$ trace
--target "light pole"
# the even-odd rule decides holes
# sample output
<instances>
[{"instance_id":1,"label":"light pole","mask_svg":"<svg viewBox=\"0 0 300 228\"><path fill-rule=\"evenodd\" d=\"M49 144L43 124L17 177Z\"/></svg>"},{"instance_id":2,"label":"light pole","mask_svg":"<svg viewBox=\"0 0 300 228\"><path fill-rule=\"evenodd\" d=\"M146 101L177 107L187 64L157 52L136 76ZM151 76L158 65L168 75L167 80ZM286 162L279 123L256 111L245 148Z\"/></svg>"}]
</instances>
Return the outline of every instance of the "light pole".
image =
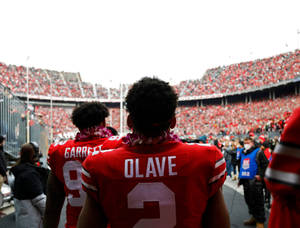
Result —
<instances>
[{"instance_id":1,"label":"light pole","mask_svg":"<svg viewBox=\"0 0 300 228\"><path fill-rule=\"evenodd\" d=\"M109 84L108 89L108 101L111 102L111 97L110 93L112 85L112 80L109 80L109 82L108 86ZM110 112L110 125L112 128L113 125L112 112L113 114L112 110L110 110L111 114Z\"/></svg>"},{"instance_id":2,"label":"light pole","mask_svg":"<svg viewBox=\"0 0 300 228\"><path fill-rule=\"evenodd\" d=\"M51 77L49 77L50 79L50 138L52 144L53 141L53 108L52 93L52 82Z\"/></svg>"},{"instance_id":3,"label":"light pole","mask_svg":"<svg viewBox=\"0 0 300 228\"><path fill-rule=\"evenodd\" d=\"M121 82L120 87L120 134L122 137L123 133L123 85Z\"/></svg>"},{"instance_id":4,"label":"light pole","mask_svg":"<svg viewBox=\"0 0 300 228\"><path fill-rule=\"evenodd\" d=\"M29 67L28 69L29 61L30 57L28 56L27 55L26 62L26 77L27 85L26 83L27 91L27 107L26 111L27 121L27 143L29 143L30 139L30 133L29 124L30 120L29 109Z\"/></svg>"},{"instance_id":5,"label":"light pole","mask_svg":"<svg viewBox=\"0 0 300 228\"><path fill-rule=\"evenodd\" d=\"M297 48L299 51L300 47L300 29L297 29Z\"/></svg>"}]
</instances>

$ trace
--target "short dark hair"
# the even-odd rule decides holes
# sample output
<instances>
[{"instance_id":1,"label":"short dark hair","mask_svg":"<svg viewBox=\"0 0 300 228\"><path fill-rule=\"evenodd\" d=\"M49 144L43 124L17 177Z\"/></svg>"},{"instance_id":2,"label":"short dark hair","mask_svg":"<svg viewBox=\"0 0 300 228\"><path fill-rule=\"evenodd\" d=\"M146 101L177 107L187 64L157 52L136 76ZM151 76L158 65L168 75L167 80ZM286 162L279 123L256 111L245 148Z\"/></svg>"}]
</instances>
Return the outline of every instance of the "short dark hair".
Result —
<instances>
[{"instance_id":1,"label":"short dark hair","mask_svg":"<svg viewBox=\"0 0 300 228\"><path fill-rule=\"evenodd\" d=\"M99 125L100 123L104 122L105 118L108 117L109 113L107 107L103 104L99 102L86 102L77 107L73 110L71 118L74 125L79 129L85 129L90 127Z\"/></svg>"},{"instance_id":2,"label":"short dark hair","mask_svg":"<svg viewBox=\"0 0 300 228\"><path fill-rule=\"evenodd\" d=\"M4 141L5 141L6 138L4 137L6 136L0 135L0 144Z\"/></svg>"},{"instance_id":3,"label":"short dark hair","mask_svg":"<svg viewBox=\"0 0 300 228\"><path fill-rule=\"evenodd\" d=\"M251 138L251 137L248 137L244 138L244 141L247 141L245 140L253 142L254 144L254 139Z\"/></svg>"},{"instance_id":4,"label":"short dark hair","mask_svg":"<svg viewBox=\"0 0 300 228\"><path fill-rule=\"evenodd\" d=\"M25 163L29 162L30 163L34 163L34 154L35 154L34 150L34 146L30 143L26 143L21 146L20 154L20 158L19 163Z\"/></svg>"},{"instance_id":5,"label":"short dark hair","mask_svg":"<svg viewBox=\"0 0 300 228\"><path fill-rule=\"evenodd\" d=\"M266 148L270 148L270 142L268 140L264 140L266 141L262 143L262 146Z\"/></svg>"},{"instance_id":6,"label":"short dark hair","mask_svg":"<svg viewBox=\"0 0 300 228\"><path fill-rule=\"evenodd\" d=\"M178 97L173 88L168 83L157 78L145 77L133 84L132 88L129 91L125 99L127 111L129 112L134 128L137 132L142 134L146 136L159 136L170 127L170 122L173 116L174 117L177 104Z\"/></svg>"}]
</instances>

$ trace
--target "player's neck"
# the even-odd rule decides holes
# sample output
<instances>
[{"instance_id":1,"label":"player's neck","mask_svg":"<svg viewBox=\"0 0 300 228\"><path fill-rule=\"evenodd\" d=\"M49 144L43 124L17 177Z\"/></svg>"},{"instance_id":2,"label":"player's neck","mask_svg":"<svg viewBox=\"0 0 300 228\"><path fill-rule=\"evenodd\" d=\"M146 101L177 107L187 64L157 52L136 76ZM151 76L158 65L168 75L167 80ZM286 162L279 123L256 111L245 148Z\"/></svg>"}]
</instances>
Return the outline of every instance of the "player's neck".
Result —
<instances>
[{"instance_id":1,"label":"player's neck","mask_svg":"<svg viewBox=\"0 0 300 228\"><path fill-rule=\"evenodd\" d=\"M100 125L99 126L95 126L88 128L80 130L81 131L77 133L75 140L78 141L87 140L91 140L97 138L107 138L111 136L112 136L112 132L105 127Z\"/></svg>"},{"instance_id":2,"label":"player's neck","mask_svg":"<svg viewBox=\"0 0 300 228\"><path fill-rule=\"evenodd\" d=\"M143 145L159 144L164 142L167 141L175 141L179 142L181 141L177 135L171 132L168 131L163 134L159 136L151 137L136 133L132 133L126 134L128 135L124 137L123 140L124 143L130 146Z\"/></svg>"}]
</instances>

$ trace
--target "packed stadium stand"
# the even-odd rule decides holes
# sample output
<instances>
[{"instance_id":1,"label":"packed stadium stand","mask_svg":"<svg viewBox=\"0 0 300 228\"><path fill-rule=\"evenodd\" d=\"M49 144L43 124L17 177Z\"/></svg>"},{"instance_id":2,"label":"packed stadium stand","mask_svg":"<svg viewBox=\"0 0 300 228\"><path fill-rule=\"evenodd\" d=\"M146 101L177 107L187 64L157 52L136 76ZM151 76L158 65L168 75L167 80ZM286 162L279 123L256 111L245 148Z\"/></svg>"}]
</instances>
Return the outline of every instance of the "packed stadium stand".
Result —
<instances>
[{"instance_id":1,"label":"packed stadium stand","mask_svg":"<svg viewBox=\"0 0 300 228\"><path fill-rule=\"evenodd\" d=\"M197 96L213 94L224 94L243 91L250 89L254 89L299 77L300 65L300 49L295 51L281 54L273 57L240 63L234 64L227 66L222 66L207 70L202 78L197 80L188 80L182 81L179 85L175 86L180 97L191 96ZM52 96L57 97L82 98L119 99L120 95L120 89L114 88L107 89L98 84L94 85L90 83L82 81L79 73L60 72L48 70L29 68L29 94L36 95L51 96L50 85L52 81L53 87ZM25 66L6 65L0 62L0 79L1 83L11 89L14 94L26 94L26 80L27 74Z\"/></svg>"},{"instance_id":2,"label":"packed stadium stand","mask_svg":"<svg viewBox=\"0 0 300 228\"><path fill-rule=\"evenodd\" d=\"M53 107L52 115L53 123L53 134L55 135L62 134L65 132L71 132L75 130L75 128L71 121L70 117L72 112L72 108L66 107ZM42 106L38 106L37 104L34 111L38 119L36 119L40 124L48 126L51 126L51 116L50 107Z\"/></svg>"},{"instance_id":3,"label":"packed stadium stand","mask_svg":"<svg viewBox=\"0 0 300 228\"><path fill-rule=\"evenodd\" d=\"M179 107L177 111L177 127L174 131L181 136L189 135L196 136L207 134L244 134L250 131L254 132L280 130L289 114L300 102L299 89L300 67L300 49L267 58L261 59L208 69L203 77L199 76L199 80L185 80L174 86L181 100L190 101L197 101L188 105L179 101ZM76 105L79 102L98 99L108 104L111 115L107 124L120 131L120 107L119 103L121 94L125 95L130 85L126 85L121 93L120 88L106 88L101 85L82 81L80 73L61 72L45 69L37 69L30 67L28 70L29 96L34 109L33 121L50 128L50 98L54 103L52 115L53 123L53 137L64 137L63 133L74 132L75 128L70 121L71 107L65 103ZM8 65L0 62L0 83L21 99L26 100L27 90L27 68L23 66ZM250 92L263 90L265 88L270 88L269 95L265 95L260 99L251 101L251 96ZM236 102L228 102L225 97L240 94L243 99ZM276 95L272 88L284 91L282 95ZM291 82L296 83L292 88L284 85ZM220 102L214 102L213 98L218 97Z\"/></svg>"},{"instance_id":4,"label":"packed stadium stand","mask_svg":"<svg viewBox=\"0 0 300 228\"><path fill-rule=\"evenodd\" d=\"M300 49L295 51L282 54L269 58L235 64L215 68L207 70L202 78L198 80L191 80L183 81L176 87L179 96L198 96L212 94L226 94L235 92L239 92L251 89L256 89L265 86L270 85L299 77L300 67Z\"/></svg>"},{"instance_id":5,"label":"packed stadium stand","mask_svg":"<svg viewBox=\"0 0 300 228\"><path fill-rule=\"evenodd\" d=\"M77 131L76 127L72 124L71 119L71 115L73 108L74 107L59 107L55 106L57 107L53 107L52 113L53 125L52 123L53 129L53 133L54 137L66 138L64 134L70 135L70 134L68 133L72 132L74 133ZM42 125L49 126L50 128L51 124L51 110L49 106L47 106L35 105L35 107L34 114L35 112L36 119L32 120ZM120 129L120 109L118 108L111 108L109 109L110 115L107 120L107 125L112 127L116 129ZM75 134L71 134L73 136Z\"/></svg>"},{"instance_id":6,"label":"packed stadium stand","mask_svg":"<svg viewBox=\"0 0 300 228\"><path fill-rule=\"evenodd\" d=\"M177 124L176 133L181 136L188 135L217 135L221 133L226 135L235 134L246 134L250 132L256 132L258 133L266 131L274 131L281 130L291 111L300 104L300 96L287 96L282 98L278 98L274 100L270 100L254 101L250 103L243 103L223 105L213 105L189 107L180 106L177 110Z\"/></svg>"}]
</instances>

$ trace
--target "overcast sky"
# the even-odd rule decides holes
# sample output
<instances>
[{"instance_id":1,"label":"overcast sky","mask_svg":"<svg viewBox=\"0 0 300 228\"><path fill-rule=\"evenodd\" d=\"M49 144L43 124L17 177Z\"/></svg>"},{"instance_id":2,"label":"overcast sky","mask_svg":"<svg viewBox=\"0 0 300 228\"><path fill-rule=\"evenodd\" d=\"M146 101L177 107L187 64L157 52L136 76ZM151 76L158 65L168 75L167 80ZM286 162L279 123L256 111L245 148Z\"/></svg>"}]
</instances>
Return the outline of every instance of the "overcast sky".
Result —
<instances>
[{"instance_id":1,"label":"overcast sky","mask_svg":"<svg viewBox=\"0 0 300 228\"><path fill-rule=\"evenodd\" d=\"M0 61L9 64L22 65L26 66L26 59L29 55L28 65L38 68L71 72L80 72L83 81L101 83L105 85L116 85L120 83L131 83L144 76L157 76L165 80L176 82L188 79L200 78L206 69L227 64L267 57L299 48L300 36L297 32L300 28L300 0L207 0L203 1L197 0L113 0L99 1L29 0L2 0L0 4Z\"/></svg>"}]
</instances>

